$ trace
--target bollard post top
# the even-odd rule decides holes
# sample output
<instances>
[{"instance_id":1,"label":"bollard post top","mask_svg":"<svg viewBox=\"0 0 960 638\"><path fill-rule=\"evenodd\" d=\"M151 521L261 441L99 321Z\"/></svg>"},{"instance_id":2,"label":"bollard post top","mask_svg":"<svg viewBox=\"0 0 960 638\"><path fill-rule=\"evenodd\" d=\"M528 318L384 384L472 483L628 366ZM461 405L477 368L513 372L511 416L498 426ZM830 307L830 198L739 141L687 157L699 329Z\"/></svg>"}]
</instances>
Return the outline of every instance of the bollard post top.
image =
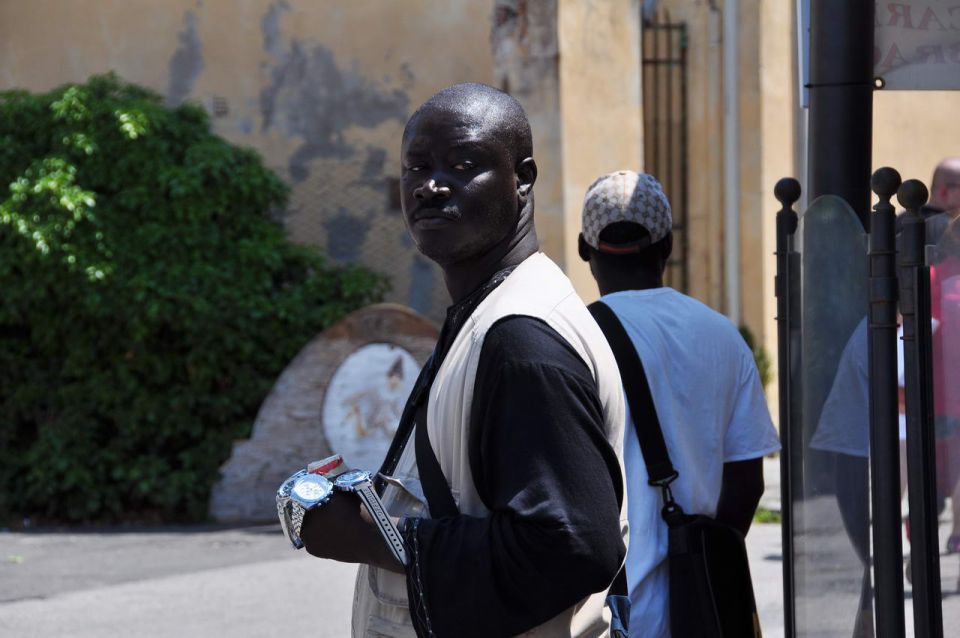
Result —
<instances>
[{"instance_id":1,"label":"bollard post top","mask_svg":"<svg viewBox=\"0 0 960 638\"><path fill-rule=\"evenodd\" d=\"M928 200L929 193L927 187L919 180L915 179L911 179L904 182L899 188L897 192L897 196L900 204L909 210L913 211L917 210L925 204Z\"/></svg>"},{"instance_id":2,"label":"bollard post top","mask_svg":"<svg viewBox=\"0 0 960 638\"><path fill-rule=\"evenodd\" d=\"M791 177L786 177L779 180L774 187L774 194L777 200L783 205L784 209L790 209L795 202L799 200L801 193L801 187L798 181Z\"/></svg>"},{"instance_id":3,"label":"bollard post top","mask_svg":"<svg viewBox=\"0 0 960 638\"><path fill-rule=\"evenodd\" d=\"M890 167L882 167L874 172L871 179L871 188L881 201L889 201L897 191L902 181L899 173L894 169Z\"/></svg>"}]
</instances>

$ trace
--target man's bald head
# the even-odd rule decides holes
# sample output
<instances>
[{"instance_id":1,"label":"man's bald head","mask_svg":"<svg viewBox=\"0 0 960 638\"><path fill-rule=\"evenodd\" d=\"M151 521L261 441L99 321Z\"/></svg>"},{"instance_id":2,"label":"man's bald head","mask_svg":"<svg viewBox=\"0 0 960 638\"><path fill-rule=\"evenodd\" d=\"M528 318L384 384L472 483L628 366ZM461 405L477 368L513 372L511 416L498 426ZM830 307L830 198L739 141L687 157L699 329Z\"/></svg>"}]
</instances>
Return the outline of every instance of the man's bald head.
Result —
<instances>
[{"instance_id":1,"label":"man's bald head","mask_svg":"<svg viewBox=\"0 0 960 638\"><path fill-rule=\"evenodd\" d=\"M508 149L515 163L532 156L532 134L526 114L517 100L505 92L480 83L462 83L443 89L432 96L416 110L408 121L404 130L403 139L405 140L414 125L425 113L443 111L457 114L481 124L485 130Z\"/></svg>"},{"instance_id":2,"label":"man's bald head","mask_svg":"<svg viewBox=\"0 0 960 638\"><path fill-rule=\"evenodd\" d=\"M960 209L960 157L951 157L941 161L935 169L931 184L929 206L949 211Z\"/></svg>"}]
</instances>

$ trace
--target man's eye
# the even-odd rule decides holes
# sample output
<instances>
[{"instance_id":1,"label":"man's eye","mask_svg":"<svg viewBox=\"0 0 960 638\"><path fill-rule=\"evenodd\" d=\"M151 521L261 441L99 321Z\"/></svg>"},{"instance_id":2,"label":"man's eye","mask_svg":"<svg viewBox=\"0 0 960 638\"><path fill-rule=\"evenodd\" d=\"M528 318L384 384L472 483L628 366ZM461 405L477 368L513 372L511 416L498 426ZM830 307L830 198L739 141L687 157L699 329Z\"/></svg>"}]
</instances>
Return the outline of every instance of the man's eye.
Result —
<instances>
[{"instance_id":1,"label":"man's eye","mask_svg":"<svg viewBox=\"0 0 960 638\"><path fill-rule=\"evenodd\" d=\"M453 165L453 168L457 170L469 170L475 167L474 163L468 160L464 160Z\"/></svg>"},{"instance_id":2,"label":"man's eye","mask_svg":"<svg viewBox=\"0 0 960 638\"><path fill-rule=\"evenodd\" d=\"M406 170L409 172L418 172L422 171L424 167L420 165L415 165L411 166L408 166Z\"/></svg>"}]
</instances>

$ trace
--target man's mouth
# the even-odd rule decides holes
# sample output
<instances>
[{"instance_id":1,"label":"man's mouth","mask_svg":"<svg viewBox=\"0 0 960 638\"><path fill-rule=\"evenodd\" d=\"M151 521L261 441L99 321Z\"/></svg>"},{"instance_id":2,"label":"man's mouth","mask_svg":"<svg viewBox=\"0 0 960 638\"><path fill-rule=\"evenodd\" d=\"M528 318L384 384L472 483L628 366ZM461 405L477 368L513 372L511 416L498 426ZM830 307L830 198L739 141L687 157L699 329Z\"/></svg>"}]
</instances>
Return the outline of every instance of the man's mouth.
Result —
<instances>
[{"instance_id":1,"label":"man's mouth","mask_svg":"<svg viewBox=\"0 0 960 638\"><path fill-rule=\"evenodd\" d=\"M456 207L450 206L442 208L426 208L418 210L412 216L412 225L415 225L428 228L445 225L451 222L458 221L461 216Z\"/></svg>"}]
</instances>

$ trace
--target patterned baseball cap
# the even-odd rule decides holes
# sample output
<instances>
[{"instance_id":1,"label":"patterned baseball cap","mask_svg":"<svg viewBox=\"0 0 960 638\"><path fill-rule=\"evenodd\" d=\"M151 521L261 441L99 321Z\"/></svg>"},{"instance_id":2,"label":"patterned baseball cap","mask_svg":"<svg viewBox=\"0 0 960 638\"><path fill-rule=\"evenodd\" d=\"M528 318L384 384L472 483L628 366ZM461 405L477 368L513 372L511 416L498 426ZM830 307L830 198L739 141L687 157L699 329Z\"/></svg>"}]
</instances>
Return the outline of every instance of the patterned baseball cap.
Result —
<instances>
[{"instance_id":1,"label":"patterned baseball cap","mask_svg":"<svg viewBox=\"0 0 960 638\"><path fill-rule=\"evenodd\" d=\"M635 252L664 238L672 228L672 216L670 204L658 180L649 174L623 170L599 177L589 187L585 196L582 214L582 233L587 244L601 252L616 253ZM648 242L620 245L603 242L598 238L603 229L615 222L633 222L643 226L651 236Z\"/></svg>"}]
</instances>

